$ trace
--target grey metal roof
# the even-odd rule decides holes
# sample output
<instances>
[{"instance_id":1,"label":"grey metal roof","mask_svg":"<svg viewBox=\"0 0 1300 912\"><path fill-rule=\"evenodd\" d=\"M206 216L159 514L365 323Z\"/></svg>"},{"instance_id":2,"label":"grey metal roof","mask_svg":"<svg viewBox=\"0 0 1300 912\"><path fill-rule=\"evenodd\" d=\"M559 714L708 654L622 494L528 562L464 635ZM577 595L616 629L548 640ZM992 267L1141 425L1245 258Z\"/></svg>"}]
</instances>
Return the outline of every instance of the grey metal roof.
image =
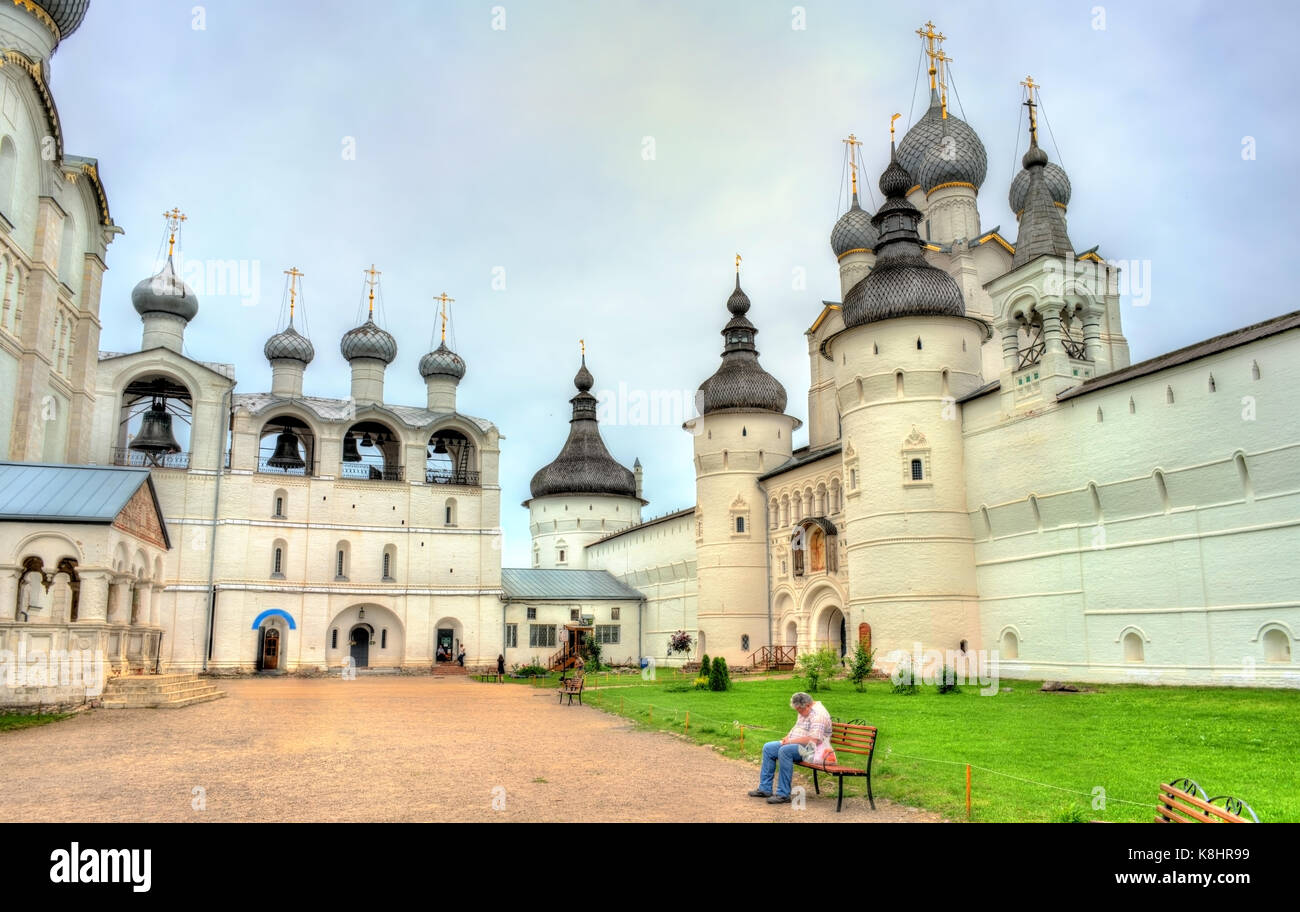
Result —
<instances>
[{"instance_id":1,"label":"grey metal roof","mask_svg":"<svg viewBox=\"0 0 1300 912\"><path fill-rule=\"evenodd\" d=\"M39 521L57 523L109 524L113 522L131 498L143 485L147 485L156 509L158 504L148 468L30 463L0 461L0 521ZM166 540L166 527L159 507L158 512Z\"/></svg>"},{"instance_id":2,"label":"grey metal roof","mask_svg":"<svg viewBox=\"0 0 1300 912\"><path fill-rule=\"evenodd\" d=\"M759 476L757 481L763 481L775 477L793 469L819 460L828 456L840 454L843 445L837 442L812 451L807 447L794 451L790 459L776 468Z\"/></svg>"},{"instance_id":3,"label":"grey metal roof","mask_svg":"<svg viewBox=\"0 0 1300 912\"><path fill-rule=\"evenodd\" d=\"M752 303L741 288L737 274L735 289L726 303L732 317L722 331L725 342L720 368L699 387L702 414L732 409L761 410L784 413L788 397L782 385L759 364L754 338L758 330L745 316Z\"/></svg>"},{"instance_id":4,"label":"grey metal roof","mask_svg":"<svg viewBox=\"0 0 1300 912\"><path fill-rule=\"evenodd\" d=\"M502 586L507 600L643 600L642 593L624 584L604 570L574 570L556 569L502 568Z\"/></svg>"},{"instance_id":5,"label":"grey metal roof","mask_svg":"<svg viewBox=\"0 0 1300 912\"><path fill-rule=\"evenodd\" d=\"M1045 167L1048 162L1046 154L1034 142L1024 157L1024 167L1029 173L1024 209L1020 216L1019 230L1010 268L1015 269L1041 256L1049 256L1074 258L1074 251L1068 236L1062 210L1056 205L1045 174Z\"/></svg>"},{"instance_id":6,"label":"grey metal roof","mask_svg":"<svg viewBox=\"0 0 1300 912\"><path fill-rule=\"evenodd\" d=\"M356 403L350 399L336 399L310 396L294 398L283 397L265 393L236 394L232 397L234 408L241 408L253 416L290 404L304 408L323 421L336 422L351 422L357 418ZM489 420L455 412L436 412L421 407L386 404L366 408L367 412L375 411L393 416L409 428L421 428L452 415L470 422L486 434L495 427Z\"/></svg>"},{"instance_id":7,"label":"grey metal roof","mask_svg":"<svg viewBox=\"0 0 1300 912\"><path fill-rule=\"evenodd\" d=\"M421 376L427 379L432 376L449 376L459 380L465 376L466 370L466 364L460 356L447 347L446 342L442 341L437 349L424 355L419 362L418 368Z\"/></svg>"},{"instance_id":8,"label":"grey metal roof","mask_svg":"<svg viewBox=\"0 0 1300 912\"><path fill-rule=\"evenodd\" d=\"M198 300L192 289L176 275L173 261L170 255L160 272L139 282L131 292L132 305L139 314L158 313L170 314L190 322L196 315L199 308Z\"/></svg>"},{"instance_id":9,"label":"grey metal roof","mask_svg":"<svg viewBox=\"0 0 1300 912\"><path fill-rule=\"evenodd\" d=\"M830 241L833 251L838 258L853 250L871 250L877 244L878 236L875 228L871 222L871 215L861 208L856 191L852 197L851 206L837 221L831 234Z\"/></svg>"},{"instance_id":10,"label":"grey metal roof","mask_svg":"<svg viewBox=\"0 0 1300 912\"><path fill-rule=\"evenodd\" d=\"M1061 207L1068 206L1071 196L1072 188L1067 174L1058 164L1049 161L1044 167L1043 175L1053 200ZM1009 203L1011 209L1018 217L1025 207L1030 181L1030 172L1026 169L1022 169L1013 180L1009 192Z\"/></svg>"},{"instance_id":11,"label":"grey metal roof","mask_svg":"<svg viewBox=\"0 0 1300 912\"><path fill-rule=\"evenodd\" d=\"M367 358L379 360L391 365L397 354L397 343L391 334L377 325L371 317L365 323L348 331L341 339L340 350L344 358L349 361L358 358Z\"/></svg>"},{"instance_id":12,"label":"grey metal roof","mask_svg":"<svg viewBox=\"0 0 1300 912\"><path fill-rule=\"evenodd\" d=\"M35 0L35 4L48 14L58 27L60 31L61 38L65 38L78 28L87 12L90 0Z\"/></svg>"},{"instance_id":13,"label":"grey metal roof","mask_svg":"<svg viewBox=\"0 0 1300 912\"><path fill-rule=\"evenodd\" d=\"M584 548L590 548L625 534L631 533L687 515L694 513L696 508L692 506L657 516L608 534L587 544Z\"/></svg>"},{"instance_id":14,"label":"grey metal roof","mask_svg":"<svg viewBox=\"0 0 1300 912\"><path fill-rule=\"evenodd\" d=\"M977 189L983 184L987 170L987 156L984 146L972 127L949 111L945 118L939 94L932 89L930 105L926 112L907 132L898 145L898 160L926 192L941 184L955 182L970 183Z\"/></svg>"},{"instance_id":15,"label":"grey metal roof","mask_svg":"<svg viewBox=\"0 0 1300 912\"><path fill-rule=\"evenodd\" d=\"M296 360L307 366L314 358L314 347L311 342L294 328L292 318L286 329L270 337L264 347L264 355L269 361L282 360Z\"/></svg>"}]
</instances>

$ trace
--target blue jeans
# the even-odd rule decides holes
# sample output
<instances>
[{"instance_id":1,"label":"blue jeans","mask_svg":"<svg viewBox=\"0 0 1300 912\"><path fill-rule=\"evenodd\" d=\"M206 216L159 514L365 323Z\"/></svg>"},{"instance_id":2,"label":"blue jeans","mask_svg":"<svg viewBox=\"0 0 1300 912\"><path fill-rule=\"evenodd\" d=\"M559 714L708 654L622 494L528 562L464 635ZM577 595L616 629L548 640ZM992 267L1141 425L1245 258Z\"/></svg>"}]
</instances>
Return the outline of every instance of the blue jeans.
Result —
<instances>
[{"instance_id":1,"label":"blue jeans","mask_svg":"<svg viewBox=\"0 0 1300 912\"><path fill-rule=\"evenodd\" d=\"M773 793L779 796L790 796L794 763L800 759L799 744L783 744L779 741L770 741L763 746L759 788L764 791L773 792L772 788L774 769L779 766L779 776L778 789Z\"/></svg>"}]
</instances>

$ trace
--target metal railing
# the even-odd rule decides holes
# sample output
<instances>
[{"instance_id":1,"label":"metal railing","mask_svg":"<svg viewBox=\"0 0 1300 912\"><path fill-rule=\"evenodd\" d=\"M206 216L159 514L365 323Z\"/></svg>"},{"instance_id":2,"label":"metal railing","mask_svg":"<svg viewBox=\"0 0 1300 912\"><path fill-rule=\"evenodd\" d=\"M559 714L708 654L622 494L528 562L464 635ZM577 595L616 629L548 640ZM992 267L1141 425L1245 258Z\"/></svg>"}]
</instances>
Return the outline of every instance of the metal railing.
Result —
<instances>
[{"instance_id":1,"label":"metal railing","mask_svg":"<svg viewBox=\"0 0 1300 912\"><path fill-rule=\"evenodd\" d=\"M480 473L476 471L464 471L425 469L425 482L431 484L443 484L469 486L480 486Z\"/></svg>"},{"instance_id":2,"label":"metal railing","mask_svg":"<svg viewBox=\"0 0 1300 912\"><path fill-rule=\"evenodd\" d=\"M257 469L257 473L276 475L282 475L303 477L313 475L312 466L308 464L298 468L283 468L271 466L267 463L270 457L259 458ZM227 468L229 468L229 462L227 459Z\"/></svg>"},{"instance_id":3,"label":"metal railing","mask_svg":"<svg viewBox=\"0 0 1300 912\"><path fill-rule=\"evenodd\" d=\"M404 480L404 468L400 466L382 466L361 462L345 462L341 464L340 477L349 480L363 480L400 482Z\"/></svg>"},{"instance_id":4,"label":"metal railing","mask_svg":"<svg viewBox=\"0 0 1300 912\"><path fill-rule=\"evenodd\" d=\"M142 451L126 448L113 448L113 465L122 466L174 469L188 469L190 460L190 453L154 454Z\"/></svg>"}]
</instances>

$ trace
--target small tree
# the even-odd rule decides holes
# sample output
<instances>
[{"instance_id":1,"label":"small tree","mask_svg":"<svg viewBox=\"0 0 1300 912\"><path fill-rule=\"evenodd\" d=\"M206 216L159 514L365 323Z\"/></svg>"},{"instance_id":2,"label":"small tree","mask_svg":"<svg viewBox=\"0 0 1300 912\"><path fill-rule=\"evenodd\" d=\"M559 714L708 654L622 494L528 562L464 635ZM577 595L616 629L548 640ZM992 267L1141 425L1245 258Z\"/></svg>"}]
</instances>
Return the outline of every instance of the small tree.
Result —
<instances>
[{"instance_id":1,"label":"small tree","mask_svg":"<svg viewBox=\"0 0 1300 912\"><path fill-rule=\"evenodd\" d=\"M824 648L815 652L801 654L797 660L801 675L806 680L809 692L815 692L824 686L829 690L829 682L839 664L839 656L831 649Z\"/></svg>"},{"instance_id":2,"label":"small tree","mask_svg":"<svg viewBox=\"0 0 1300 912\"><path fill-rule=\"evenodd\" d=\"M860 641L855 651L849 673L849 678L855 686L856 690L860 692L865 689L865 683L873 668L875 651L866 649Z\"/></svg>"},{"instance_id":3,"label":"small tree","mask_svg":"<svg viewBox=\"0 0 1300 912\"><path fill-rule=\"evenodd\" d=\"M680 653L684 655L688 655L694 645L694 641L690 634L682 630L678 630L669 637L667 649L668 656Z\"/></svg>"},{"instance_id":4,"label":"small tree","mask_svg":"<svg viewBox=\"0 0 1300 912\"><path fill-rule=\"evenodd\" d=\"M904 658L896 666L891 675L892 686L890 691L895 694L909 695L916 694L918 690L915 680L914 670L908 660Z\"/></svg>"},{"instance_id":5,"label":"small tree","mask_svg":"<svg viewBox=\"0 0 1300 912\"><path fill-rule=\"evenodd\" d=\"M592 634L585 634L583 638L579 650L587 671L598 671L601 667L601 647Z\"/></svg>"},{"instance_id":6,"label":"small tree","mask_svg":"<svg viewBox=\"0 0 1300 912\"><path fill-rule=\"evenodd\" d=\"M712 667L711 661L707 653L702 656L700 668L700 675L706 677L710 675Z\"/></svg>"},{"instance_id":7,"label":"small tree","mask_svg":"<svg viewBox=\"0 0 1300 912\"><path fill-rule=\"evenodd\" d=\"M709 675L709 689L713 691L724 691L728 689L730 684L729 669L724 658L718 657L713 660Z\"/></svg>"},{"instance_id":8,"label":"small tree","mask_svg":"<svg viewBox=\"0 0 1300 912\"><path fill-rule=\"evenodd\" d=\"M936 683L936 687L939 694L944 694L956 692L960 692L956 677L956 670L949 666L943 665L940 677Z\"/></svg>"}]
</instances>

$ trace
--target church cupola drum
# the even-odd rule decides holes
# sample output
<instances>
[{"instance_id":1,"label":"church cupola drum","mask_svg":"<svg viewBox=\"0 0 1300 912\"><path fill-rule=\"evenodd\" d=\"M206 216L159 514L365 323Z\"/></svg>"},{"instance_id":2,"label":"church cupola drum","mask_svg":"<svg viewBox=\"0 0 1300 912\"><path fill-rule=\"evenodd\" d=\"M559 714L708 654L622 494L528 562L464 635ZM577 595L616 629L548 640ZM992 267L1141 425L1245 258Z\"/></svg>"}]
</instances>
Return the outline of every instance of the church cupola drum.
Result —
<instances>
[{"instance_id":1,"label":"church cupola drum","mask_svg":"<svg viewBox=\"0 0 1300 912\"><path fill-rule=\"evenodd\" d=\"M161 270L156 274L139 282L132 291L131 298L133 307L141 317L143 325L142 350L165 348L178 353L182 352L185 328L198 313L199 303L196 294L177 274L175 259L178 255L178 238L182 225L188 218L177 208L163 214L167 221L167 258Z\"/></svg>"},{"instance_id":2,"label":"church cupola drum","mask_svg":"<svg viewBox=\"0 0 1300 912\"><path fill-rule=\"evenodd\" d=\"M383 403L384 373L388 364L395 360L397 353L397 345L393 336L375 322L376 291L380 272L373 265L365 271L367 291L367 315L364 322L345 333L340 342L340 351L351 367L352 381L352 398L359 403Z\"/></svg>"},{"instance_id":3,"label":"church cupola drum","mask_svg":"<svg viewBox=\"0 0 1300 912\"><path fill-rule=\"evenodd\" d=\"M456 395L459 383L464 378L467 368L465 361L447 345L447 304L454 300L444 292L436 298L441 304L441 339L439 345L420 358L419 371L426 384L427 394L427 406L430 411L451 412L456 411Z\"/></svg>"}]
</instances>

